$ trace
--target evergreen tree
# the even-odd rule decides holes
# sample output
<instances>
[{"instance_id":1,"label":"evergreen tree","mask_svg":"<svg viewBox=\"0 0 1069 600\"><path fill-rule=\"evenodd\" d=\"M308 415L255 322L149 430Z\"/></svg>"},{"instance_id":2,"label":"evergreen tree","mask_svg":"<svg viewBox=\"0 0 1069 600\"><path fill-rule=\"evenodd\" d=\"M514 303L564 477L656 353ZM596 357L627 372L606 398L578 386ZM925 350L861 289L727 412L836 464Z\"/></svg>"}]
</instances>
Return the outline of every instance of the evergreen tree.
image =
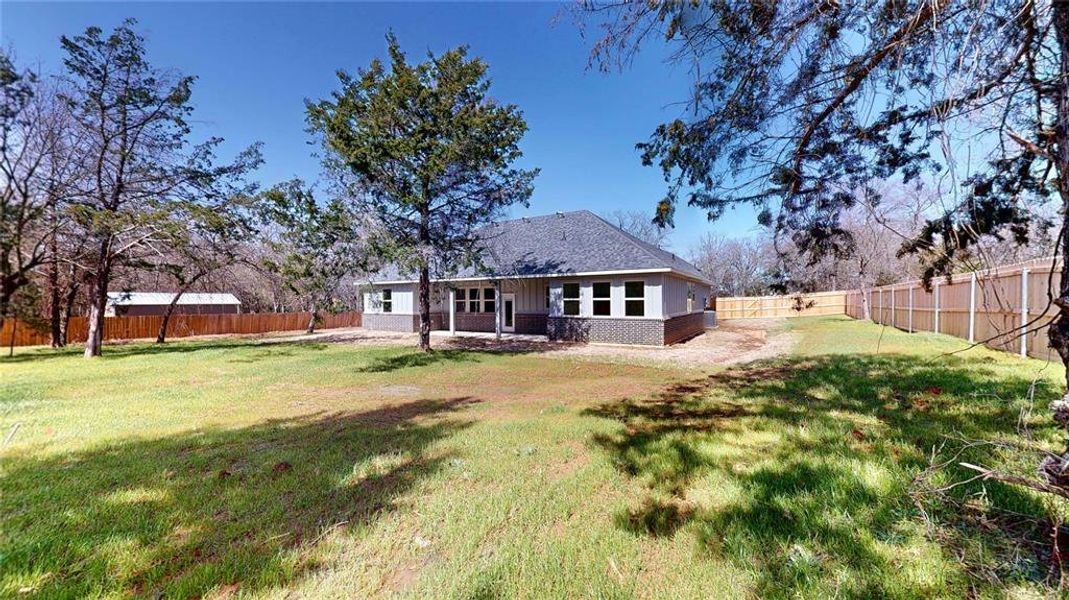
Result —
<instances>
[{"instance_id":1,"label":"evergreen tree","mask_svg":"<svg viewBox=\"0 0 1069 600\"><path fill-rule=\"evenodd\" d=\"M341 89L325 100L307 103L310 128L321 135L329 167L381 222L390 238L388 257L402 268L419 273L418 302L420 317L420 348L430 351L430 273L443 274L477 262L475 232L512 204L527 204L537 170L521 170L512 165L521 155L518 143L528 127L516 106L501 103L490 97L486 63L477 58L470 59L464 46L414 65L408 62L395 37L388 35L389 68L377 59L355 76L339 71Z\"/></svg>"}]
</instances>

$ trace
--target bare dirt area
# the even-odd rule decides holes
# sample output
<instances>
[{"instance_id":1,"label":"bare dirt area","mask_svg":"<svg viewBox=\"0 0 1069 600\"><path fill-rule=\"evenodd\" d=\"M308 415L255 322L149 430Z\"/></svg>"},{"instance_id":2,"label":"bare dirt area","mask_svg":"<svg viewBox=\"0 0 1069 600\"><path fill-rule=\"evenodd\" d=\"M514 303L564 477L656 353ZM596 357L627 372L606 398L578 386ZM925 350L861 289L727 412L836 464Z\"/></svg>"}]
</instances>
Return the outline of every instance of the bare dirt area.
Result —
<instances>
[{"instance_id":1,"label":"bare dirt area","mask_svg":"<svg viewBox=\"0 0 1069 600\"><path fill-rule=\"evenodd\" d=\"M654 364L683 368L703 368L743 363L778 356L789 352L795 343L795 336L782 331L784 319L748 319L723 321L717 329L707 330L702 334L687 341L666 347L653 347L602 345L594 344L569 346L553 351L553 355L619 362Z\"/></svg>"},{"instance_id":2,"label":"bare dirt area","mask_svg":"<svg viewBox=\"0 0 1069 600\"><path fill-rule=\"evenodd\" d=\"M703 368L744 363L778 356L789 352L796 342L793 335L783 331L784 319L724 320L717 329L707 330L702 334L687 341L667 347L652 347L548 342L542 336L522 336L510 335L499 341L487 334L449 336L435 331L432 342L437 348L523 353L538 353L557 358L572 358L602 362L648 364L684 368ZM359 327L326 331L310 335L293 335L262 339L264 343L279 342L351 343L358 345L416 345L417 334L363 330Z\"/></svg>"}]
</instances>

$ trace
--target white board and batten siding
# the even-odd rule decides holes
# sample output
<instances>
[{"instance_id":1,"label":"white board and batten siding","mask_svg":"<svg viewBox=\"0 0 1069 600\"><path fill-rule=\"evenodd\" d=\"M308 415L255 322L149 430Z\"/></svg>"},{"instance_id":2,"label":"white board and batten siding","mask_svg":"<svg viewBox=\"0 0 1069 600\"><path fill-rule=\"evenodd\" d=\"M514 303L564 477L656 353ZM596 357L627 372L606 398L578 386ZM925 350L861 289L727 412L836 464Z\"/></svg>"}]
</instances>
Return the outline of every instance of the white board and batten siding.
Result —
<instances>
[{"instance_id":1,"label":"white board and batten siding","mask_svg":"<svg viewBox=\"0 0 1069 600\"><path fill-rule=\"evenodd\" d=\"M638 318L636 317L623 317L625 310L625 282L642 281L644 285L645 318L662 318L662 274L636 274L631 276L602 276L567 278L555 278L550 281L550 316L564 316L563 303L563 286L568 283L580 283L580 314L575 316L586 318L594 318L593 313L593 284L597 282L610 282L611 318Z\"/></svg>"},{"instance_id":2,"label":"white board and batten siding","mask_svg":"<svg viewBox=\"0 0 1069 600\"><path fill-rule=\"evenodd\" d=\"M392 304L392 313L401 314L415 314L415 293L418 285L410 283L394 284L379 286L365 290L363 294L364 313L377 314L383 314L382 301L382 291L388 288L391 292Z\"/></svg>"},{"instance_id":3,"label":"white board and batten siding","mask_svg":"<svg viewBox=\"0 0 1069 600\"><path fill-rule=\"evenodd\" d=\"M593 284L599 282L610 282L611 318L647 318L665 319L701 311L707 301L709 291L706 287L669 274L650 273L629 275L537 278L502 281L502 292L515 294L517 314L547 313L552 316L563 316L563 286L567 283L580 283L580 317L593 318ZM416 314L417 283L404 283L378 286L363 292L365 312L372 314L382 314L382 292L386 289L392 290L392 314ZM643 281L645 312L643 317L625 317L625 282ZM432 311L447 311L448 286L437 282L433 287L431 297ZM452 285L457 288L494 287L492 282L485 280L476 282L456 282ZM550 307L546 308L545 286L550 287ZM691 292L694 300L688 302Z\"/></svg>"},{"instance_id":4,"label":"white board and batten siding","mask_svg":"<svg viewBox=\"0 0 1069 600\"><path fill-rule=\"evenodd\" d=\"M702 313L706 305L711 289L705 285L700 285L680 278L664 275L663 294L664 318L671 318L697 312Z\"/></svg>"},{"instance_id":5,"label":"white board and batten siding","mask_svg":"<svg viewBox=\"0 0 1069 600\"><path fill-rule=\"evenodd\" d=\"M599 318L593 316L593 284L599 282L610 282L611 318L628 318L665 319L700 311L707 299L708 288L671 275L656 273L616 276L602 276L550 279L550 316L563 316L563 286L567 283L580 283L580 318ZM625 317L625 283L642 280L644 291L644 317ZM687 303L692 285L695 293L693 302Z\"/></svg>"}]
</instances>

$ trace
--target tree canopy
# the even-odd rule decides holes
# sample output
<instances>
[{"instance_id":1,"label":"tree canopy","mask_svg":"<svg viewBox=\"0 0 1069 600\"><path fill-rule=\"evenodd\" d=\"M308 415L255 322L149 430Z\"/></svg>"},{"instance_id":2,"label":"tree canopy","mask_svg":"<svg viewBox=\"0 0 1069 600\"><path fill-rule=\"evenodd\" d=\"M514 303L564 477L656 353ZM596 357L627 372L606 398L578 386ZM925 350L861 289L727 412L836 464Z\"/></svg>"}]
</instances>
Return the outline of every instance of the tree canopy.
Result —
<instances>
[{"instance_id":1,"label":"tree canopy","mask_svg":"<svg viewBox=\"0 0 1069 600\"><path fill-rule=\"evenodd\" d=\"M88 27L82 35L60 38L65 54L64 97L74 126L84 133L82 150L90 167L71 206L72 219L92 245L87 265L92 291L86 356L99 355L107 293L114 270L119 266L144 264L147 257L161 255L187 233L190 218L214 218L236 190L242 189L242 178L262 162L257 144L240 153L232 163L218 165L213 151L223 141L217 137L191 146L188 119L193 109L190 101L194 78L159 69L148 63L144 38L133 29L137 22L128 19L107 35L98 27Z\"/></svg>"},{"instance_id":2,"label":"tree canopy","mask_svg":"<svg viewBox=\"0 0 1069 600\"><path fill-rule=\"evenodd\" d=\"M687 114L658 126L649 139L638 144L644 164L660 168L669 186L656 208L656 221L670 225L679 201L703 208L715 219L733 204L755 205L762 221L813 254L845 251L853 241L838 221L842 211L855 205L860 191L877 197L876 181L897 177L906 183L934 185L947 180L945 212L932 220L910 249L927 254L930 276L948 271L957 253L966 250L985 234L1010 235L1027 241L1028 202L1043 202L1053 191L1052 166L1060 53L1054 34L1055 9L1044 3L929 0L890 2L873 0L858 2L627 3L589 6L597 15L609 14L604 36L594 48L594 57L604 69L625 62L654 36L663 36L675 50L674 58L693 67L695 77ZM971 155L954 152L971 141Z\"/></svg>"},{"instance_id":3,"label":"tree canopy","mask_svg":"<svg viewBox=\"0 0 1069 600\"><path fill-rule=\"evenodd\" d=\"M680 201L702 208L714 219L734 205L751 204L759 210L760 220L815 260L826 254L840 255L857 245L841 218L861 197L879 202L879 183L891 180L937 188L940 204L900 252L918 254L924 262L924 281L949 272L987 236L1027 244L1041 206L1053 198L1061 207L1055 253L1061 256L1061 287L1051 300L1061 311L1049 328L1051 345L1069 366L1069 235L1069 2L960 0L760 1L747 2L629 2L585 5L605 29L593 50L593 59L605 69L626 63L642 45L659 36L675 49L674 60L686 62L695 74L686 114L661 125L639 147L643 163L660 168L668 188L656 208L655 221L669 225ZM1048 484L1069 488L1069 449L1044 459L1039 471ZM1069 394L1051 405L1057 422L1069 428Z\"/></svg>"},{"instance_id":4,"label":"tree canopy","mask_svg":"<svg viewBox=\"0 0 1069 600\"><path fill-rule=\"evenodd\" d=\"M420 347L430 349L430 273L443 274L478 261L476 231L512 205L528 203L537 169L520 169L513 164L522 157L519 142L528 128L518 107L500 102L491 96L486 62L468 56L467 47L454 48L436 56L429 53L425 62L410 64L393 34L387 36L389 62L376 59L354 76L339 70L340 89L328 99L307 103L309 128L321 137L327 165L337 176L338 183L380 220L391 239L388 258L403 269L419 273Z\"/></svg>"}]
</instances>

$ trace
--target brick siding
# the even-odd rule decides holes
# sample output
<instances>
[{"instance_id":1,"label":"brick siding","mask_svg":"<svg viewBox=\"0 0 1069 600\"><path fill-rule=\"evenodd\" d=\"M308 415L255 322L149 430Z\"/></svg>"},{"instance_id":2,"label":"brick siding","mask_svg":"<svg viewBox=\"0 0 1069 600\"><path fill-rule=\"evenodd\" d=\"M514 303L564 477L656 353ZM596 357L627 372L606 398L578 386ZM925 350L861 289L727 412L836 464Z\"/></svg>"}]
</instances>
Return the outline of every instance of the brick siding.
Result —
<instances>
[{"instance_id":1,"label":"brick siding","mask_svg":"<svg viewBox=\"0 0 1069 600\"><path fill-rule=\"evenodd\" d=\"M658 319L621 319L562 317L549 317L543 314L515 314L515 333L544 335L554 340L646 345L665 345L679 342L699 334L704 330L703 313L695 313L663 321ZM372 330L415 332L419 330L419 315L366 313L363 316L363 327ZM456 313L456 326L458 331L494 332L494 313ZM431 314L431 324L433 330L448 330L448 313L436 312Z\"/></svg>"},{"instance_id":2,"label":"brick siding","mask_svg":"<svg viewBox=\"0 0 1069 600\"><path fill-rule=\"evenodd\" d=\"M630 319L559 317L548 317L547 335L554 340L647 345L664 345L664 322L658 319Z\"/></svg>"},{"instance_id":3,"label":"brick siding","mask_svg":"<svg viewBox=\"0 0 1069 600\"><path fill-rule=\"evenodd\" d=\"M685 340L700 334L705 330L704 316L703 313L692 313L687 315L671 318L664 322L664 345L670 345Z\"/></svg>"},{"instance_id":4,"label":"brick siding","mask_svg":"<svg viewBox=\"0 0 1069 600\"><path fill-rule=\"evenodd\" d=\"M487 332L495 332L495 313L455 313L457 331ZM546 335L546 314L526 314L516 313L514 319L515 333ZM442 320L441 328L436 325L436 329L449 330L448 313L439 313Z\"/></svg>"},{"instance_id":5,"label":"brick siding","mask_svg":"<svg viewBox=\"0 0 1069 600\"><path fill-rule=\"evenodd\" d=\"M408 314L372 313L364 313L362 326L366 329L371 330L406 332L414 332L419 330L419 316Z\"/></svg>"},{"instance_id":6,"label":"brick siding","mask_svg":"<svg viewBox=\"0 0 1069 600\"><path fill-rule=\"evenodd\" d=\"M550 339L557 340L640 345L670 345L693 337L704 332L703 313L693 313L664 321L657 319L621 319L562 317L548 317L547 334Z\"/></svg>"},{"instance_id":7,"label":"brick siding","mask_svg":"<svg viewBox=\"0 0 1069 600\"><path fill-rule=\"evenodd\" d=\"M515 315L515 332L521 334L547 335L547 315L543 313L533 313L525 314L519 313Z\"/></svg>"},{"instance_id":8,"label":"brick siding","mask_svg":"<svg viewBox=\"0 0 1069 600\"><path fill-rule=\"evenodd\" d=\"M495 313L461 313L459 312L455 314L455 323L457 331L488 332L495 332ZM445 316L443 329L448 330L449 326L448 319L448 313Z\"/></svg>"}]
</instances>

